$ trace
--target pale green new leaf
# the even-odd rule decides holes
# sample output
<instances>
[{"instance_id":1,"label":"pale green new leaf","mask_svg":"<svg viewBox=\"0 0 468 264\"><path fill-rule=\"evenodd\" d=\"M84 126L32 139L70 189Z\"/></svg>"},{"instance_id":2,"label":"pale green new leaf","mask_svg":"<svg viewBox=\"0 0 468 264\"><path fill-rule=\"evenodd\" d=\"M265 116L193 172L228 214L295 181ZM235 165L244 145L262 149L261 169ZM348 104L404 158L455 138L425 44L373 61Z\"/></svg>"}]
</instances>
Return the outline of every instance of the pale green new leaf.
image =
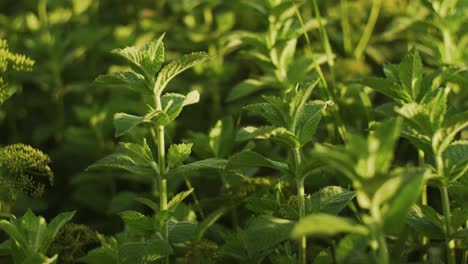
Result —
<instances>
[{"instance_id":1,"label":"pale green new leaf","mask_svg":"<svg viewBox=\"0 0 468 264\"><path fill-rule=\"evenodd\" d=\"M169 168L172 168L182 164L189 156L190 155L193 144L186 144L183 143L179 144L174 144L169 147L168 154L168 164Z\"/></svg>"},{"instance_id":2,"label":"pale green new leaf","mask_svg":"<svg viewBox=\"0 0 468 264\"><path fill-rule=\"evenodd\" d=\"M369 155L368 166L371 166L375 168L375 172L384 174L390 169L394 156L394 152L395 146L399 137L402 120L398 118L380 123L374 132L369 135L368 140L368 147Z\"/></svg>"},{"instance_id":3,"label":"pale green new leaf","mask_svg":"<svg viewBox=\"0 0 468 264\"><path fill-rule=\"evenodd\" d=\"M369 230L364 226L356 223L350 219L345 218L327 214L310 214L298 222L294 227L291 234L291 238L299 238L303 236L316 236L320 237L329 236L334 236L339 234L348 233L360 234L365 235L369 233Z\"/></svg>"},{"instance_id":4,"label":"pale green new leaf","mask_svg":"<svg viewBox=\"0 0 468 264\"><path fill-rule=\"evenodd\" d=\"M209 57L206 53L201 52L195 53L185 55L178 59L168 64L162 68L158 75L155 83L154 92L156 94L161 94L171 79L182 72L191 67L197 64L209 59Z\"/></svg>"},{"instance_id":5,"label":"pale green new leaf","mask_svg":"<svg viewBox=\"0 0 468 264\"><path fill-rule=\"evenodd\" d=\"M226 167L226 170L230 170L235 169L251 167L265 167L272 168L287 174L291 174L292 173L289 168L287 164L285 163L274 161L263 156L255 152L251 151L243 151L236 154L229 158L229 162Z\"/></svg>"},{"instance_id":6,"label":"pale green new leaf","mask_svg":"<svg viewBox=\"0 0 468 264\"><path fill-rule=\"evenodd\" d=\"M173 212L182 201L186 198L192 193L194 189L192 188L186 191L182 192L181 192L176 195L169 201L167 206L168 210Z\"/></svg>"}]
</instances>

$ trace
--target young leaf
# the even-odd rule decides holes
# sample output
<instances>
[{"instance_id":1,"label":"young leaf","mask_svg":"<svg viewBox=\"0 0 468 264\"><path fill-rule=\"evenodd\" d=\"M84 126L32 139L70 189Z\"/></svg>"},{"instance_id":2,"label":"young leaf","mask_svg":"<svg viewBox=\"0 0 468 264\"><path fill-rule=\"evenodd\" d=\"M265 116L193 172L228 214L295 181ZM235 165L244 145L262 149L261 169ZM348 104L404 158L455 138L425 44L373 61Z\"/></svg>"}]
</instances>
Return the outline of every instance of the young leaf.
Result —
<instances>
[{"instance_id":1,"label":"young leaf","mask_svg":"<svg viewBox=\"0 0 468 264\"><path fill-rule=\"evenodd\" d=\"M155 82L154 90L154 94L161 94L171 79L182 72L191 67L197 64L209 59L209 57L206 53L201 52L197 53L194 53L182 56L182 57L174 61L163 67L159 73Z\"/></svg>"},{"instance_id":2,"label":"young leaf","mask_svg":"<svg viewBox=\"0 0 468 264\"><path fill-rule=\"evenodd\" d=\"M189 156L191 152L191 149L193 144L187 144L181 143L183 144L174 144L169 147L168 154L168 164L169 168L173 168L177 166L182 164Z\"/></svg>"},{"instance_id":3,"label":"young leaf","mask_svg":"<svg viewBox=\"0 0 468 264\"><path fill-rule=\"evenodd\" d=\"M298 222L294 227L291 234L291 238L299 238L303 236L334 236L338 234L346 233L350 233L366 235L369 231L365 226L358 224L349 219L341 217L325 214L310 214Z\"/></svg>"}]
</instances>

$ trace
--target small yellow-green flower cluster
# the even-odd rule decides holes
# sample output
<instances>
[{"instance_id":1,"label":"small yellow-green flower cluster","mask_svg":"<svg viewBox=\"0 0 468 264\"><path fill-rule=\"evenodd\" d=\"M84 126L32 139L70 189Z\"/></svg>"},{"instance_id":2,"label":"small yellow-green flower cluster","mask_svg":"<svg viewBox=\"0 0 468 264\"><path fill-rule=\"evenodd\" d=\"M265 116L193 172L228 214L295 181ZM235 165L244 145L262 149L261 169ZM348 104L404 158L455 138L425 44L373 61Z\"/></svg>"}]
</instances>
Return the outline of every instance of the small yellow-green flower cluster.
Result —
<instances>
[{"instance_id":1,"label":"small yellow-green flower cluster","mask_svg":"<svg viewBox=\"0 0 468 264\"><path fill-rule=\"evenodd\" d=\"M28 71L32 70L32 68L34 61L24 55L20 54L13 53L9 51L7 41L0 38L0 104L2 104L7 98L11 96L13 92L9 88L8 90L7 84L5 80L5 75L10 69L16 71Z\"/></svg>"},{"instance_id":2,"label":"small yellow-green flower cluster","mask_svg":"<svg viewBox=\"0 0 468 264\"><path fill-rule=\"evenodd\" d=\"M21 144L15 144L0 148L0 188L4 189L9 192L16 191L21 191L34 197L40 197L43 193L46 185L53 185L53 173L48 165L51 161L49 157L39 150L27 145Z\"/></svg>"}]
</instances>

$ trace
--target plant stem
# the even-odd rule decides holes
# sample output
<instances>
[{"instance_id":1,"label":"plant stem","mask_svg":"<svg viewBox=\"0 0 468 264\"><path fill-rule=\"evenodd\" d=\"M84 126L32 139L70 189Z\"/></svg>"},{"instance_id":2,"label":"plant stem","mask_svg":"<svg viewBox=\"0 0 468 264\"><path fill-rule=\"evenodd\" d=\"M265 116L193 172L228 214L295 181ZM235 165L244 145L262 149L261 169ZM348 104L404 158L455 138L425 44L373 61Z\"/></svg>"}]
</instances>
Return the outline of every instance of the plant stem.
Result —
<instances>
[{"instance_id":1,"label":"plant stem","mask_svg":"<svg viewBox=\"0 0 468 264\"><path fill-rule=\"evenodd\" d=\"M160 185L159 183L160 191L160 210L167 210L168 206L167 205L167 181L165 173L166 166L165 161L165 135L164 126L157 126L157 135L158 155L159 175ZM162 235L165 240L169 240L168 237L168 226L166 222L162 227ZM159 95L155 95L155 105L157 110L162 110L161 99ZM167 264L169 263L169 257L165 257L164 262Z\"/></svg>"},{"instance_id":2,"label":"plant stem","mask_svg":"<svg viewBox=\"0 0 468 264\"><path fill-rule=\"evenodd\" d=\"M354 51L354 54L355 58L361 58L367 46L377 21L379 15L380 9L382 2L382 0L374 0L372 6L370 15L367 23L363 33Z\"/></svg>"},{"instance_id":3,"label":"plant stem","mask_svg":"<svg viewBox=\"0 0 468 264\"><path fill-rule=\"evenodd\" d=\"M389 264L389 256L387 244L385 237L385 236L381 230L378 235L378 255L379 262L377 263L384 264Z\"/></svg>"},{"instance_id":4,"label":"plant stem","mask_svg":"<svg viewBox=\"0 0 468 264\"><path fill-rule=\"evenodd\" d=\"M442 207L445 223L445 238L446 246L447 264L456 264L455 247L455 241L449 238L452 233L453 233L451 219L451 214L450 203L447 185L446 187L445 182L439 189L440 191ZM445 171L443 159L441 154L437 153L435 156L435 160L437 168L437 172L442 179L445 179Z\"/></svg>"},{"instance_id":5,"label":"plant stem","mask_svg":"<svg viewBox=\"0 0 468 264\"><path fill-rule=\"evenodd\" d=\"M422 193L421 196L421 204L424 205L428 205L427 189L427 185L425 184L423 187ZM418 164L420 167L424 166L425 162L424 160L425 156L425 155L424 151L420 150L418 150ZM423 247L423 248L427 248L429 245L429 238L426 236L422 236L421 239L421 243ZM427 262L428 258L428 256L427 251L424 251L422 257L422 262L425 263Z\"/></svg>"},{"instance_id":6,"label":"plant stem","mask_svg":"<svg viewBox=\"0 0 468 264\"><path fill-rule=\"evenodd\" d=\"M346 54L350 54L352 50L351 31L348 14L348 5L347 0L341 0L340 2L341 20L341 24L343 35L343 42L344 50Z\"/></svg>"},{"instance_id":7,"label":"plant stem","mask_svg":"<svg viewBox=\"0 0 468 264\"><path fill-rule=\"evenodd\" d=\"M294 160L295 162L296 171L297 195L298 199L298 203L299 221L305 217L305 197L304 178L302 175L298 175L298 169L301 163L301 156L299 148L295 148L293 151ZM306 253L307 243L306 236L301 236L299 243L299 264L306 264Z\"/></svg>"},{"instance_id":8,"label":"plant stem","mask_svg":"<svg viewBox=\"0 0 468 264\"><path fill-rule=\"evenodd\" d=\"M451 215L450 202L448 192L448 188L444 186L440 188L440 189L442 204L443 211L445 220L445 238L447 254L447 263L450 264L455 264L456 262L455 249L455 241L450 239L449 237L452 233Z\"/></svg>"},{"instance_id":9,"label":"plant stem","mask_svg":"<svg viewBox=\"0 0 468 264\"><path fill-rule=\"evenodd\" d=\"M299 213L299 219L303 219L305 216L305 196L304 183L304 179L302 178L298 178L297 181L297 193L298 197ZM306 251L307 243L306 236L302 236L300 239L299 250L299 263L301 264L305 264L306 262Z\"/></svg>"}]
</instances>

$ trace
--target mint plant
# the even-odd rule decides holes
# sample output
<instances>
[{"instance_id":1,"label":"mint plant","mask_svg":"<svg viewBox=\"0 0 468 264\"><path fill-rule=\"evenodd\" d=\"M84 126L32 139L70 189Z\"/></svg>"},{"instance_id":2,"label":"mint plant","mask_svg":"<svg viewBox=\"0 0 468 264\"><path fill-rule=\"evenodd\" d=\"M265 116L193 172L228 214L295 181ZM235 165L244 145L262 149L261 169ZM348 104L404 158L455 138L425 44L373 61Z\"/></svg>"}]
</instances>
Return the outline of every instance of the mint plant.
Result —
<instances>
[{"instance_id":1,"label":"mint plant","mask_svg":"<svg viewBox=\"0 0 468 264\"><path fill-rule=\"evenodd\" d=\"M236 169L251 166L255 166L268 167L277 170L286 176L294 180L297 186L298 208L299 219L304 218L306 213L304 180L310 170L314 169L314 160L310 161L304 161L304 155L301 151L302 147L311 141L313 136L322 116L322 112L331 103L322 101L309 101L312 92L318 81L303 88L298 86L293 90L287 94L285 100L279 97L267 96L263 97L266 103L259 103L246 106L245 109L255 114L260 116L269 122L272 126L254 127L248 127L244 128L242 137L246 139L253 138L259 138L270 139L280 143L289 151L291 158L288 163L281 162L272 160L257 153L249 150L238 153L230 158L226 169ZM301 237L299 248L299 263L305 263L307 242L305 237Z\"/></svg>"},{"instance_id":2,"label":"mint plant","mask_svg":"<svg viewBox=\"0 0 468 264\"><path fill-rule=\"evenodd\" d=\"M148 105L148 111L143 115L133 115L125 113L118 113L114 115L115 136L119 137L129 133L138 126L146 125L157 149L157 158L154 158L153 153L145 139L142 144L128 143L122 143L122 151L107 157L90 166L90 169L108 167L123 169L141 175L152 177L153 181L153 194L159 195L159 206L155 207L151 202L152 207L156 212L154 218L148 218L136 212L131 211L123 215L124 220L128 219L130 226L136 221L135 216L142 217L151 223L151 238L157 233L162 237L154 243L167 243L166 253L160 256L166 257L166 262L170 261L168 256L172 250L168 243L170 242L168 223L175 207L194 190L193 189L180 193L168 202L167 181L172 176L182 175L195 169L211 168L217 163L216 159L201 161L186 165L182 165L191 153L192 144L173 144L167 150L165 143L165 127L175 120L185 106L198 102L200 94L196 91L190 92L186 95L171 93L162 94L170 80L183 71L210 58L204 53L193 53L171 62L163 67L164 55L163 35L157 40L151 42L141 47L129 47L112 52L122 57L132 70L127 72L112 73L98 77L95 82L102 85L123 85L141 94L151 94L153 99L152 105ZM148 240L144 246L152 242Z\"/></svg>"},{"instance_id":3,"label":"mint plant","mask_svg":"<svg viewBox=\"0 0 468 264\"><path fill-rule=\"evenodd\" d=\"M413 49L402 61L399 65L388 64L383 68L387 78L370 78L364 83L395 100L397 104L394 108L395 113L402 116L406 121L401 134L419 149L422 160L427 161L436 176L431 180L439 187L445 222L444 230L447 247L447 258L449 263L455 263L455 248L454 241L450 239L451 234L457 227L452 226L450 202L448 188L461 177L465 174L468 168L464 163L467 154L464 150L465 141L457 141L456 138L459 132L468 127L468 112L463 112L451 114L447 104L447 98L450 91L450 86L443 87L449 77L456 74L458 70L451 68L439 71L429 75L423 76L421 59L417 50Z\"/></svg>"}]
</instances>

